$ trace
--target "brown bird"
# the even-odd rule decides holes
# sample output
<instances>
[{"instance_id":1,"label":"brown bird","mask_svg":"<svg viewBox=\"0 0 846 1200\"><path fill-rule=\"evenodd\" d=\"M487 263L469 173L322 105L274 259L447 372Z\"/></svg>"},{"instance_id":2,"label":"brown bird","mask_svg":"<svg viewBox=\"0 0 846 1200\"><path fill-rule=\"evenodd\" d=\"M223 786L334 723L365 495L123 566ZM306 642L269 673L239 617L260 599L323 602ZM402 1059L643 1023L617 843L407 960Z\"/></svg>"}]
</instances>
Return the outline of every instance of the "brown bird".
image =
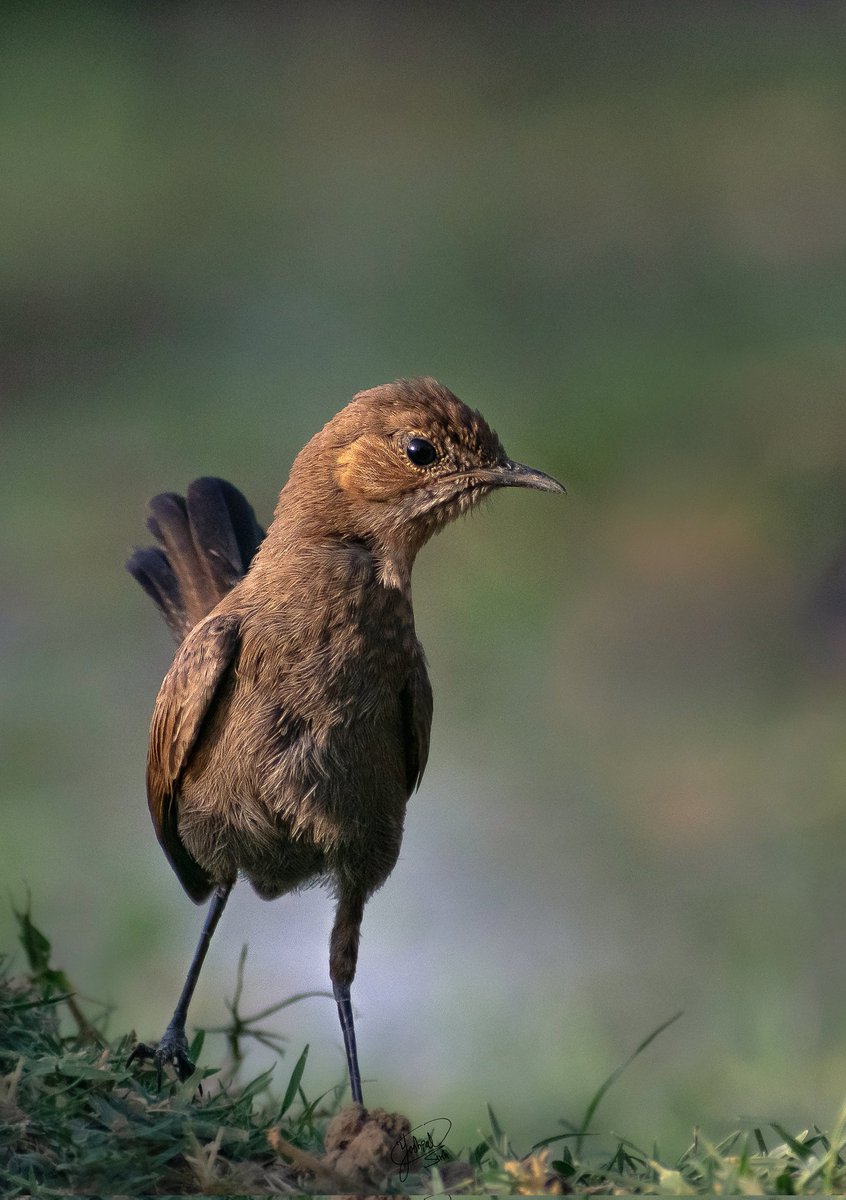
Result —
<instances>
[{"instance_id":1,"label":"brown bird","mask_svg":"<svg viewBox=\"0 0 846 1200\"><path fill-rule=\"evenodd\" d=\"M548 475L511 461L485 420L432 378L405 380L361 392L314 436L296 458L265 537L241 492L221 480L199 479L185 497L167 493L151 501L148 525L162 547L136 551L127 566L156 602L181 645L158 693L150 731L147 777L148 802L159 841L188 895L198 904L213 896L200 941L171 1021L157 1047L138 1044L129 1058L152 1058L160 1075L166 1063L183 1079L192 1073L185 1028L188 1007L211 938L239 872L268 900L318 880L329 884L338 903L330 944L330 973L343 1033L353 1101L362 1102L351 1001L364 904L391 872L399 853L407 800L421 779L429 749L432 697L423 650L415 634L410 585L415 555L431 536L498 487L520 486L561 493L564 488Z\"/></svg>"}]
</instances>

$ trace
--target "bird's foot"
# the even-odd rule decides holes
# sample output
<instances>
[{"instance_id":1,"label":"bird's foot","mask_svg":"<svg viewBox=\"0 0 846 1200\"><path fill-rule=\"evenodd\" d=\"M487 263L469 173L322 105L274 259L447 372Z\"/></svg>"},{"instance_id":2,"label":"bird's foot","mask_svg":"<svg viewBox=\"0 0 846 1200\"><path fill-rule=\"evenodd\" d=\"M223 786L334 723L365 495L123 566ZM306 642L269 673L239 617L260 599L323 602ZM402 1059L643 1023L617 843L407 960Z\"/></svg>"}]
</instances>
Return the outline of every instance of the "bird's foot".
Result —
<instances>
[{"instance_id":1,"label":"bird's foot","mask_svg":"<svg viewBox=\"0 0 846 1200\"><path fill-rule=\"evenodd\" d=\"M134 1047L127 1060L126 1066L129 1067L136 1059L140 1061L152 1061L156 1067L157 1077L157 1085L160 1089L165 1067L172 1068L180 1082L187 1080L195 1071L195 1065L188 1056L188 1044L184 1027L169 1025L157 1046L151 1046L140 1042Z\"/></svg>"}]
</instances>

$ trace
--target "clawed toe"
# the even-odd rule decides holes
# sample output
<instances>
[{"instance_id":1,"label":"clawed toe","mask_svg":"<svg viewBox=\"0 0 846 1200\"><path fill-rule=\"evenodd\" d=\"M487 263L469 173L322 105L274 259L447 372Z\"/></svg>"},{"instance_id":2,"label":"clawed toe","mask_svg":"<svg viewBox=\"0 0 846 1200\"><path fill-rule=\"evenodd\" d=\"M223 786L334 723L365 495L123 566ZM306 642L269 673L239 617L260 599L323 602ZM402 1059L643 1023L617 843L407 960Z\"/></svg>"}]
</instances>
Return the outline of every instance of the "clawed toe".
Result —
<instances>
[{"instance_id":1,"label":"clawed toe","mask_svg":"<svg viewBox=\"0 0 846 1200\"><path fill-rule=\"evenodd\" d=\"M195 1070L195 1065L188 1056L188 1047L184 1032L168 1029L156 1047L139 1042L133 1049L127 1059L126 1066L128 1067L136 1060L153 1062L156 1068L157 1078L157 1086L161 1087L162 1078L165 1066L172 1068L178 1080L183 1082L191 1077Z\"/></svg>"}]
</instances>

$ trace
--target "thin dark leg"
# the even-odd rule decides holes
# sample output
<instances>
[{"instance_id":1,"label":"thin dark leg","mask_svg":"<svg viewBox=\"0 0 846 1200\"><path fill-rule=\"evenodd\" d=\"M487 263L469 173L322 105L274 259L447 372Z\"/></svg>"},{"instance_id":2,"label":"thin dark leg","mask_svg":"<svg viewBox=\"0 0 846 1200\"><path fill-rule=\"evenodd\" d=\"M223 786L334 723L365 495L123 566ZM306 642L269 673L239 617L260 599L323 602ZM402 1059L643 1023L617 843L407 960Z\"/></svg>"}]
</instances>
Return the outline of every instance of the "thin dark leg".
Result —
<instances>
[{"instance_id":1,"label":"thin dark leg","mask_svg":"<svg viewBox=\"0 0 846 1200\"><path fill-rule=\"evenodd\" d=\"M362 1092L350 992L350 986L355 975L361 924L365 899L361 894L342 893L338 905L330 943L330 974L336 999L346 1054L353 1102L362 1104Z\"/></svg>"},{"instance_id":2,"label":"thin dark leg","mask_svg":"<svg viewBox=\"0 0 846 1200\"><path fill-rule=\"evenodd\" d=\"M358 1062L354 1023L351 1002L349 984L335 984L333 988L338 1008L347 1060L352 1099L354 1103L363 1104L360 1074Z\"/></svg>"},{"instance_id":3,"label":"thin dark leg","mask_svg":"<svg viewBox=\"0 0 846 1200\"><path fill-rule=\"evenodd\" d=\"M184 1081L193 1073L195 1066L188 1057L188 1046L185 1029L188 1010L211 939L222 914L232 888L230 884L218 886L215 890L206 917L198 944L184 985L172 1017L158 1045L154 1047L141 1043L135 1046L127 1061L127 1067L136 1059L152 1059L156 1065L159 1086L164 1065L172 1065L179 1079Z\"/></svg>"},{"instance_id":4,"label":"thin dark leg","mask_svg":"<svg viewBox=\"0 0 846 1200\"><path fill-rule=\"evenodd\" d=\"M218 924L231 891L232 884L216 887L209 907L199 941L170 1024L184 1029L187 1013L212 936Z\"/></svg>"}]
</instances>

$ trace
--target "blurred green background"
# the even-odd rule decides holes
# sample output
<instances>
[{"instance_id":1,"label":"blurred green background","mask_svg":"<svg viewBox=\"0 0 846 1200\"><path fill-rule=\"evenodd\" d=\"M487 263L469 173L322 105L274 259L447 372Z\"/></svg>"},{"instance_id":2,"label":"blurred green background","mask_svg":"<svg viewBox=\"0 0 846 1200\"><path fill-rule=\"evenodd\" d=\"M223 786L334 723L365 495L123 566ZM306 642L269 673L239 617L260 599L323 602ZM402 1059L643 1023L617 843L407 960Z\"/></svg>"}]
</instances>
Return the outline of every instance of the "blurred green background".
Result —
<instances>
[{"instance_id":1,"label":"blurred green background","mask_svg":"<svg viewBox=\"0 0 846 1200\"><path fill-rule=\"evenodd\" d=\"M355 996L368 1102L454 1119L458 1144L484 1122L484 1099L526 1144L580 1114L598 1084L653 1027L680 1007L686 1013L607 1095L598 1126L680 1150L694 1122L714 1135L738 1117L828 1123L846 1088L844 885L846 753L846 539L846 87L843 7L808 4L463 6L249 3L6 6L0 55L2 486L2 881L19 905L31 887L35 914L82 991L116 1006L111 1026L156 1037L170 1014L200 922L156 845L142 792L147 719L171 650L166 630L122 562L143 541L146 498L208 472L235 480L267 520L296 450L358 389L403 375L434 374L489 417L512 455L563 478L568 498L506 493L426 549L416 567L416 611L437 694L432 754L395 875L368 906ZM242 941L249 940L245 1008L326 984L331 902L321 890L266 905L240 887L215 941L191 1014L195 1023L220 1024ZM334 1005L313 999L279 1017L294 1054L310 1040L309 1095L344 1076ZM3 901L0 945L12 947L14 920Z\"/></svg>"}]
</instances>

